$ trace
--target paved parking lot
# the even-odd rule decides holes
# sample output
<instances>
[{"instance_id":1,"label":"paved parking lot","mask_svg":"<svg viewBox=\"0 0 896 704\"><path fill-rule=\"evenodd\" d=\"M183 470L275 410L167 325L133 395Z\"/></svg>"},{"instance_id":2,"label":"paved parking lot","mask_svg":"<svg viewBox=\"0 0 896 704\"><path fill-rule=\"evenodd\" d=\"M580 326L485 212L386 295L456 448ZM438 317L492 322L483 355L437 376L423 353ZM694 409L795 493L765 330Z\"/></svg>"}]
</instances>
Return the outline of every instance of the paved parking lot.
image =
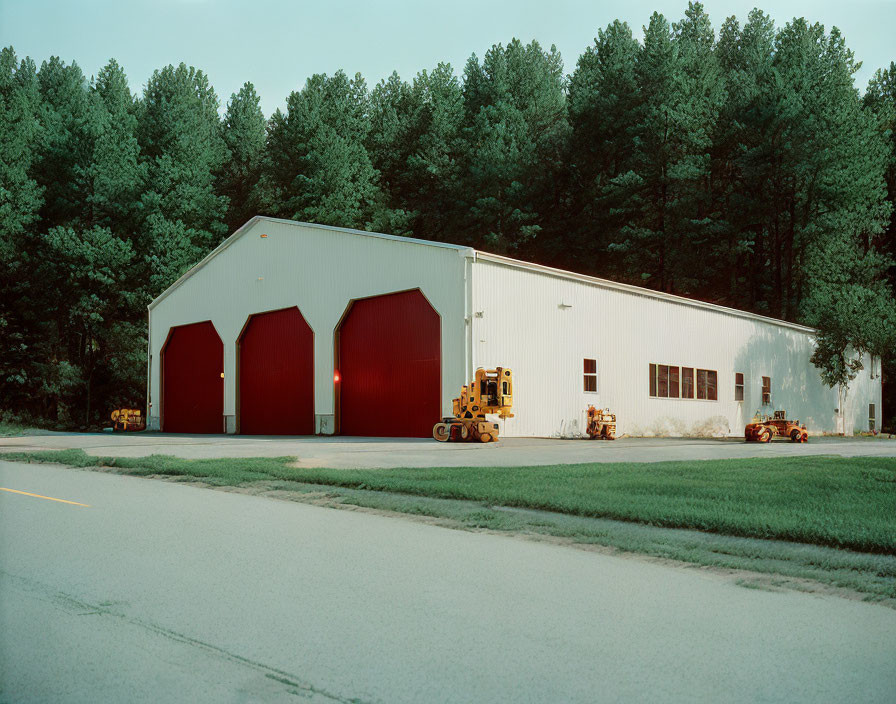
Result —
<instances>
[{"instance_id":1,"label":"paved parking lot","mask_svg":"<svg viewBox=\"0 0 896 704\"><path fill-rule=\"evenodd\" d=\"M427 439L388 439L374 438L175 435L152 433L117 434L105 433L48 433L14 438L0 438L0 450L28 451L79 448L92 455L133 457L162 454L188 458L253 457L262 456L295 456L299 465L344 468L367 468L407 466L512 466L583 463L588 462L642 462L780 456L834 455L847 456L896 456L896 440L828 437L810 438L809 444L795 444L788 441L776 441L769 445L746 443L741 439L653 438L623 438L612 442L537 438L505 438L496 444L440 443Z\"/></svg>"}]
</instances>

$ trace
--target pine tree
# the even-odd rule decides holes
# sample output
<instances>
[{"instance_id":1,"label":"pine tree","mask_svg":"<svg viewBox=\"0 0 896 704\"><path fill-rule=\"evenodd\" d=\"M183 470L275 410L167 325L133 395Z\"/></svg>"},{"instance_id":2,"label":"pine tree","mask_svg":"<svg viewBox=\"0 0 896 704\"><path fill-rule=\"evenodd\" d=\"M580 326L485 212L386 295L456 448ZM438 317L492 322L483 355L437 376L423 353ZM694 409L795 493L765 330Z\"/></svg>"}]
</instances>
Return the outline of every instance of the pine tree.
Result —
<instances>
[{"instance_id":1,"label":"pine tree","mask_svg":"<svg viewBox=\"0 0 896 704\"><path fill-rule=\"evenodd\" d=\"M144 252L148 243L139 241L139 201L146 184L147 174L146 164L142 162L137 136L136 104L128 86L127 77L120 65L113 58L99 73L92 83L91 96L96 104L95 111L99 125L90 165L85 171L87 202L91 209L89 218L90 225L109 228L120 236L134 241L139 251Z\"/></svg>"},{"instance_id":2,"label":"pine tree","mask_svg":"<svg viewBox=\"0 0 896 704\"><path fill-rule=\"evenodd\" d=\"M864 97L865 108L871 113L881 143L887 145L889 155L886 176L890 215L889 222L885 230L877 239L876 246L888 259L888 272L891 299L896 301L896 63L891 62L888 68L878 70L870 81ZM884 388L883 408L889 417L884 419L882 427L896 428L896 356L893 352L894 344L889 351L882 356L882 368L884 379Z\"/></svg>"},{"instance_id":3,"label":"pine tree","mask_svg":"<svg viewBox=\"0 0 896 704\"><path fill-rule=\"evenodd\" d=\"M42 250L45 255L36 269L37 277L48 283L57 302L48 304L45 313L57 323L47 344L50 354L35 359L35 366L42 379L41 393L45 403L53 407L57 419L81 427L88 427L107 414L104 404L109 392L96 395L94 391L97 382L109 377L109 355L131 349L145 349L145 335L135 330L123 340L120 332L128 324L127 311L132 311L139 293L135 292L130 276L135 256L131 243L115 236L108 228L98 227L76 229L69 227L53 227L44 236ZM127 384L117 389L132 401L140 397L139 376L134 380L134 366L138 372L145 370L145 354L136 357L129 376L119 368L111 371Z\"/></svg>"},{"instance_id":4,"label":"pine tree","mask_svg":"<svg viewBox=\"0 0 896 704\"><path fill-rule=\"evenodd\" d=\"M461 193L465 194L470 220L466 235L467 240L498 251L511 251L537 247L532 242L547 223L546 213L560 207L565 186L562 182L562 163L569 132L561 57L554 46L545 52L536 41L525 46L516 38L505 48L497 44L487 52L481 66L474 54L468 62L464 76L464 92L467 151Z\"/></svg>"},{"instance_id":5,"label":"pine tree","mask_svg":"<svg viewBox=\"0 0 896 704\"><path fill-rule=\"evenodd\" d=\"M371 129L369 139L369 150L374 166L381 175L380 181L388 207L380 210L379 221L393 234L409 234L428 239L448 239L455 230L455 223L461 220L457 208L459 168L459 159L465 149L461 135L463 119L463 95L459 83L450 64L440 64L431 72L421 71L410 86L394 74L371 92Z\"/></svg>"},{"instance_id":6,"label":"pine tree","mask_svg":"<svg viewBox=\"0 0 896 704\"><path fill-rule=\"evenodd\" d=\"M679 141L679 154L670 176L674 193L671 209L678 245L669 287L681 292L711 295L718 263L716 253L724 236L725 225L714 189L713 154L720 127L719 118L726 96L726 87L715 49L715 36L709 17L700 3L690 2L683 21L673 24L673 40L676 45L681 101L677 108L676 130ZM702 261L702 266L694 268L693 261Z\"/></svg>"},{"instance_id":7,"label":"pine tree","mask_svg":"<svg viewBox=\"0 0 896 704\"><path fill-rule=\"evenodd\" d=\"M634 144L632 169L615 180L614 188L618 190L619 213L627 221L618 234L619 241L611 244L609 249L623 255L630 279L637 280L660 290L673 291L678 256L686 256L680 234L676 229L673 208L675 196L673 179L680 154L681 135L679 109L682 99L682 78L678 60L678 48L674 42L668 21L661 14L654 12L646 29L644 44L639 52L635 72L640 94L632 130Z\"/></svg>"},{"instance_id":8,"label":"pine tree","mask_svg":"<svg viewBox=\"0 0 896 704\"><path fill-rule=\"evenodd\" d=\"M887 167L886 171L887 199L890 204L890 218L885 232L881 235L878 245L880 250L886 253L893 262L889 269L891 283L896 296L896 62L891 62L887 69L878 69L870 81L863 99L865 108L873 115L876 129L880 137L881 142L887 145Z\"/></svg>"},{"instance_id":9,"label":"pine tree","mask_svg":"<svg viewBox=\"0 0 896 704\"><path fill-rule=\"evenodd\" d=\"M32 169L41 136L39 120L39 94L35 65L29 58L18 63L14 50L10 47L0 50L0 408L35 409L32 404L40 386L40 379L34 372L31 344L33 328L41 313L27 294L32 282L34 233L42 203L42 188L33 177Z\"/></svg>"},{"instance_id":10,"label":"pine tree","mask_svg":"<svg viewBox=\"0 0 896 704\"><path fill-rule=\"evenodd\" d=\"M588 272L609 276L620 273L616 264L608 261L608 243L618 239L618 234L625 223L620 217L616 179L632 170L633 141L631 131L639 98L635 69L639 46L627 24L616 20L604 30L599 30L593 46L588 47L580 58L569 84L569 108L571 132L568 166L570 173L570 202L567 214L569 222L562 244L566 254L559 263L569 266L587 266Z\"/></svg>"},{"instance_id":11,"label":"pine tree","mask_svg":"<svg viewBox=\"0 0 896 704\"><path fill-rule=\"evenodd\" d=\"M87 195L83 175L92 158L94 145L97 136L98 122L94 104L90 99L87 80L76 63L67 65L56 56L41 65L38 77L41 102L40 117L42 128L42 143L32 170L36 179L44 189L44 204L40 214L44 227L79 225L84 221L83 201Z\"/></svg>"},{"instance_id":12,"label":"pine tree","mask_svg":"<svg viewBox=\"0 0 896 704\"><path fill-rule=\"evenodd\" d=\"M228 233L224 221L228 204L228 198L217 193L215 177L228 157L218 114L218 99L205 74L182 63L176 68L170 65L155 72L146 85L143 98L138 105L138 140L147 165L147 191L141 200L144 235L150 242L147 264L150 270L149 289L153 296L157 295L212 249Z\"/></svg>"},{"instance_id":13,"label":"pine tree","mask_svg":"<svg viewBox=\"0 0 896 704\"><path fill-rule=\"evenodd\" d=\"M233 232L252 217L259 214L258 189L264 154L266 122L260 106L260 100L252 83L246 82L239 92L232 95L227 107L223 123L223 137L229 153L219 177L219 192L229 199L229 207L226 219L228 231Z\"/></svg>"},{"instance_id":14,"label":"pine tree","mask_svg":"<svg viewBox=\"0 0 896 704\"><path fill-rule=\"evenodd\" d=\"M445 241L453 239L466 215L457 209L461 198L461 170L466 147L463 136L464 114L464 97L460 82L450 64L440 63L431 72L423 71L414 78L410 96L413 145L407 158L403 208L415 215L412 228L415 235L423 238Z\"/></svg>"},{"instance_id":15,"label":"pine tree","mask_svg":"<svg viewBox=\"0 0 896 704\"><path fill-rule=\"evenodd\" d=\"M331 77L320 74L312 76L301 91L289 94L286 115L277 111L269 124L266 152L266 173L262 183L266 207L269 211L288 218L346 227L365 228L371 222L382 198L378 185L378 174L372 165L366 146L369 129L367 86L359 73L351 80L341 70Z\"/></svg>"}]
</instances>

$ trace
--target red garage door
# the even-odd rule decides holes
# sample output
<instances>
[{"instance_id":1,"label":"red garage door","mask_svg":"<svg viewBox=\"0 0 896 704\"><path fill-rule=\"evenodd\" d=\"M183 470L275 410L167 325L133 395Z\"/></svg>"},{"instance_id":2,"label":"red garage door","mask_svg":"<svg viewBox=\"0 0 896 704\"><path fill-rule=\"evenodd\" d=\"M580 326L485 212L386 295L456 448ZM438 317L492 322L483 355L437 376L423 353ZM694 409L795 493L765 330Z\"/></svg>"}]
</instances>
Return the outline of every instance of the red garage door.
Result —
<instances>
[{"instance_id":1,"label":"red garage door","mask_svg":"<svg viewBox=\"0 0 896 704\"><path fill-rule=\"evenodd\" d=\"M337 347L339 379L338 397L341 433L345 435L390 437L431 437L433 425L440 420L440 318L419 290L415 290L359 300L352 304L339 329Z\"/></svg>"},{"instance_id":2,"label":"red garage door","mask_svg":"<svg viewBox=\"0 0 896 704\"><path fill-rule=\"evenodd\" d=\"M239 412L240 432L244 434L309 435L314 433L313 362L313 332L297 307L252 315L239 340Z\"/></svg>"},{"instance_id":3,"label":"red garage door","mask_svg":"<svg viewBox=\"0 0 896 704\"><path fill-rule=\"evenodd\" d=\"M162 395L162 428L164 432L181 433L223 433L223 344L212 323L208 321L172 328L162 353L163 388Z\"/></svg>"}]
</instances>

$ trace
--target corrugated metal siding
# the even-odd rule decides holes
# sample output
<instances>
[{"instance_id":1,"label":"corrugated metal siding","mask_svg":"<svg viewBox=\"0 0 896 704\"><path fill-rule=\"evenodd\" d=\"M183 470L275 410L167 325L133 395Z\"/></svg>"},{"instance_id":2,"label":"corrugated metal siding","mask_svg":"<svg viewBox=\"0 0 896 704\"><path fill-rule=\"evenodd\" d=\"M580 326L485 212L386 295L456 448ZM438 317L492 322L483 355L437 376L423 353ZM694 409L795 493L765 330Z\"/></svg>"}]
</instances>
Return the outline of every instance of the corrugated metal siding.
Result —
<instances>
[{"instance_id":1,"label":"corrugated metal siding","mask_svg":"<svg viewBox=\"0 0 896 704\"><path fill-rule=\"evenodd\" d=\"M619 432L634 435L739 435L756 410L784 409L815 431L836 432L837 391L824 386L809 359L814 345L809 333L742 317L569 280L480 259L473 264L473 366L509 366L514 370L515 418L505 421L504 433L521 436L580 436L583 430L587 405L610 407L617 415ZM650 362L718 371L718 401L649 398L648 369ZM880 404L880 382L870 380L865 370L851 386L845 407L847 433L867 427L868 402ZM598 393L584 392L583 361L586 357L598 360ZM761 407L761 376L772 377L772 406ZM735 372L745 374L745 401L734 402Z\"/></svg>"},{"instance_id":2,"label":"corrugated metal siding","mask_svg":"<svg viewBox=\"0 0 896 704\"><path fill-rule=\"evenodd\" d=\"M164 432L211 434L223 432L223 392L224 382L221 376L223 365L223 348L221 340L212 323L207 321L173 328L165 345L162 357L162 365L164 369L163 422L162 428Z\"/></svg>"},{"instance_id":3,"label":"corrugated metal siding","mask_svg":"<svg viewBox=\"0 0 896 704\"><path fill-rule=\"evenodd\" d=\"M235 415L235 349L237 337L251 314L297 305L314 332L315 412L320 417L334 413L334 331L350 301L391 292L419 288L441 317L442 341L442 413L450 413L451 401L464 382L464 258L457 248L438 247L263 219L252 223L241 236L173 290L151 310L151 354L156 358L171 326L212 319L224 343L225 377L224 415ZM157 364L150 367L150 423L158 427L159 377Z\"/></svg>"},{"instance_id":4,"label":"corrugated metal siding","mask_svg":"<svg viewBox=\"0 0 896 704\"><path fill-rule=\"evenodd\" d=\"M239 431L244 434L281 435L309 435L314 433L314 337L312 331L296 306L285 309L258 314L251 317L239 341Z\"/></svg>"},{"instance_id":5,"label":"corrugated metal siding","mask_svg":"<svg viewBox=\"0 0 896 704\"><path fill-rule=\"evenodd\" d=\"M361 300L353 303L339 328L338 347L339 432L345 435L387 437L430 437L434 426L441 418L440 389L440 317L419 291L415 290Z\"/></svg>"}]
</instances>

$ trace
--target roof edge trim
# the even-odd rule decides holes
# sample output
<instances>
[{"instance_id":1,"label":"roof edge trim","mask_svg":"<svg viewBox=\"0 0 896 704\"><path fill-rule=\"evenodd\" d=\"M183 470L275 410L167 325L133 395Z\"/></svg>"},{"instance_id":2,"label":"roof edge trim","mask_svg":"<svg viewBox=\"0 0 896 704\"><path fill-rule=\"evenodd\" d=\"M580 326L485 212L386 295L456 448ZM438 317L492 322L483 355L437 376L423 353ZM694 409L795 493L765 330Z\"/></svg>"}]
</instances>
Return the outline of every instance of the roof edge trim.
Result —
<instances>
[{"instance_id":1,"label":"roof edge trim","mask_svg":"<svg viewBox=\"0 0 896 704\"><path fill-rule=\"evenodd\" d=\"M636 295L694 307L783 327L815 335L818 331L814 328L742 310L636 286L599 278L533 263L515 259L501 255L488 253L477 250L477 260L491 262L510 267L528 270L557 278L580 282L607 289L625 292Z\"/></svg>"},{"instance_id":2,"label":"roof edge trim","mask_svg":"<svg viewBox=\"0 0 896 704\"><path fill-rule=\"evenodd\" d=\"M469 247L447 243L419 239L340 227L272 217L268 216L256 215L249 220L223 241L205 257L193 266L148 304L147 308L151 311L163 300L215 257L229 247L233 242L244 234L253 225L261 221L333 231L407 243L455 250L461 252L469 250Z\"/></svg>"}]
</instances>

